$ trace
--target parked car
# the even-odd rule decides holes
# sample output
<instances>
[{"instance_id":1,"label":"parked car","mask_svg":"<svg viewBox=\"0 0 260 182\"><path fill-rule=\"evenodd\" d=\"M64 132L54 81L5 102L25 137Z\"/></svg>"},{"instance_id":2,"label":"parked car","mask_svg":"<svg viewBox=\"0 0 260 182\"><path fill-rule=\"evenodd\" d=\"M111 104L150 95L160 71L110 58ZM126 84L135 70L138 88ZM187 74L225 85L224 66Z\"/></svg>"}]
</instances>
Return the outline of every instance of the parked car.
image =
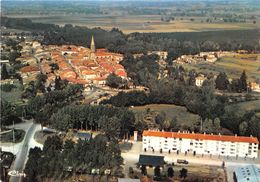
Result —
<instances>
[{"instance_id":1,"label":"parked car","mask_svg":"<svg viewBox=\"0 0 260 182\"><path fill-rule=\"evenodd\" d=\"M181 159L177 159L177 163L180 164L188 164L189 162L187 160Z\"/></svg>"}]
</instances>

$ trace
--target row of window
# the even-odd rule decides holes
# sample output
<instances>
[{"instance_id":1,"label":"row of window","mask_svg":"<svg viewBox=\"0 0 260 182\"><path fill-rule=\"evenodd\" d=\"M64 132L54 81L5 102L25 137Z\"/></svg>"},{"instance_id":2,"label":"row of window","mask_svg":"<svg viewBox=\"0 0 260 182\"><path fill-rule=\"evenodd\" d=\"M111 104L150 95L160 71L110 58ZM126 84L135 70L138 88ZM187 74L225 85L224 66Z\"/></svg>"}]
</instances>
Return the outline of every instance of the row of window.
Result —
<instances>
[{"instance_id":1,"label":"row of window","mask_svg":"<svg viewBox=\"0 0 260 182\"><path fill-rule=\"evenodd\" d=\"M225 141L217 141L217 144L220 143L223 145L226 145L227 142ZM179 139L177 140L182 141L182 138L175 138L175 137L172 139L176 140ZM258 146L258 144L256 143L249 143L249 145L254 145ZM166 143L168 142L167 138L168 139L167 137L163 138L167 140L163 141ZM204 140L196 139L193 140L198 141L202 141L203 143ZM143 140L144 141L146 141L145 137ZM234 144L236 143L234 142L230 142ZM206 141L211 141L209 140L205 140ZM234 146L236 145L232 145L230 146ZM192 141L191 143L193 143Z\"/></svg>"}]
</instances>

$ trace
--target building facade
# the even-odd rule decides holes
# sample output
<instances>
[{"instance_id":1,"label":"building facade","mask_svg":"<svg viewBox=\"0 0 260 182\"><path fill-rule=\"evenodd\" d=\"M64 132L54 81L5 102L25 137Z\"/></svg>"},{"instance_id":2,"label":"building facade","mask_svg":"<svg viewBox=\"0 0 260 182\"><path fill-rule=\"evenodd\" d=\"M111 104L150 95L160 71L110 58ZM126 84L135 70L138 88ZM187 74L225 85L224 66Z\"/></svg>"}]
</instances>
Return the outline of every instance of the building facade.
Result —
<instances>
[{"instance_id":1,"label":"building facade","mask_svg":"<svg viewBox=\"0 0 260 182\"><path fill-rule=\"evenodd\" d=\"M185 132L184 133L178 132L172 132L150 131L143 131L143 151L154 151L183 153L202 154L215 155L235 157L239 157L258 158L258 148L259 142L256 137L233 136L206 134L189 133Z\"/></svg>"}]
</instances>

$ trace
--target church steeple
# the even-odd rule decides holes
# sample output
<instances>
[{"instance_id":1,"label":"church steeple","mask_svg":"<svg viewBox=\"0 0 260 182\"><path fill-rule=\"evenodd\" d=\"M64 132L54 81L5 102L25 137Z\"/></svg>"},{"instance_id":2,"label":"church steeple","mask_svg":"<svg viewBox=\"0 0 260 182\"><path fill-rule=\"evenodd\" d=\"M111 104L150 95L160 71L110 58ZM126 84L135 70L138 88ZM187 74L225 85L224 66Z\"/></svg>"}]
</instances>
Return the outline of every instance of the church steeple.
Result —
<instances>
[{"instance_id":1,"label":"church steeple","mask_svg":"<svg viewBox=\"0 0 260 182\"><path fill-rule=\"evenodd\" d=\"M93 51L93 53L96 52L95 44L94 40L94 36L92 35L91 43L90 48L92 53Z\"/></svg>"}]
</instances>

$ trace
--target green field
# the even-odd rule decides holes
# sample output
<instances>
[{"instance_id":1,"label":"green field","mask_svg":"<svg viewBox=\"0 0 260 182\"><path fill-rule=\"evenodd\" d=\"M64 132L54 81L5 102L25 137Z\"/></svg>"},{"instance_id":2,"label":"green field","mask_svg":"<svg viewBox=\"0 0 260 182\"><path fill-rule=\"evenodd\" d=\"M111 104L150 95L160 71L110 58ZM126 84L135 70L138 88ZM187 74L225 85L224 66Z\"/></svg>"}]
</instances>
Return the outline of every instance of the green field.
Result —
<instances>
[{"instance_id":1,"label":"green field","mask_svg":"<svg viewBox=\"0 0 260 182\"><path fill-rule=\"evenodd\" d=\"M178 106L174 105L164 104L149 104L151 105L142 106L138 106L129 109L133 110L136 115L141 114L146 112L147 108L150 108L151 111L158 112L158 113L162 111L166 113L166 118L169 119L176 117L177 121L177 125L181 125L192 126L199 121L199 116L191 113L187 111L185 107Z\"/></svg>"},{"instance_id":2,"label":"green field","mask_svg":"<svg viewBox=\"0 0 260 182\"><path fill-rule=\"evenodd\" d=\"M224 71L228 76L228 77L232 79L239 78L243 70L245 70L248 77L248 80L254 82L258 80L260 80L260 61L259 59L260 55L258 54L251 54L247 55L243 55L232 57L231 56L225 57L220 58L220 59L213 63L204 63L206 62L195 64L183 64L184 67L190 70L190 69L194 69L200 72L204 73L208 73L213 72L211 73L217 74ZM257 57L258 55L258 59L257 61Z\"/></svg>"},{"instance_id":3,"label":"green field","mask_svg":"<svg viewBox=\"0 0 260 182\"><path fill-rule=\"evenodd\" d=\"M259 27L259 26L250 22L246 23L233 23L217 22L213 23L201 22L201 18L197 18L192 23L189 19L192 17L183 18L180 20L181 17L175 17L180 19L171 22L167 22L161 21L161 15L94 15L78 14L74 15L69 14L55 15L37 15L34 14L30 15L8 15L8 17L13 18L30 18L33 22L42 23L46 23L55 24L63 26L66 24L89 27L89 28L100 27L103 29L110 30L114 27L116 27L123 31L126 34L134 32L190 32L196 32L218 30L232 30L255 29Z\"/></svg>"},{"instance_id":4,"label":"green field","mask_svg":"<svg viewBox=\"0 0 260 182\"><path fill-rule=\"evenodd\" d=\"M62 25L69 24L81 26L86 26L91 28L96 27L100 27L104 29L109 30L114 27L118 28L127 34L134 32L196 32L218 30L236 30L255 29L259 28L260 18L259 20L260 6L254 1L247 2L238 0L233 0L229 3L216 0L211 2L197 1L162 1L158 2L152 1L125 1L120 3L116 1L61 1L26 1L4 1L2 4L3 15L9 17L26 18L30 19L34 22L47 23Z\"/></svg>"},{"instance_id":5,"label":"green field","mask_svg":"<svg viewBox=\"0 0 260 182\"><path fill-rule=\"evenodd\" d=\"M240 108L246 110L246 111L255 110L260 110L260 100L254 100L256 101L252 101L242 102L237 104Z\"/></svg>"},{"instance_id":6,"label":"green field","mask_svg":"<svg viewBox=\"0 0 260 182\"><path fill-rule=\"evenodd\" d=\"M20 87L21 87L19 83L15 81L14 84L17 87L11 90L13 91L9 92L6 92L1 90L1 99L5 100L11 103L21 103L22 101L21 97L22 91Z\"/></svg>"}]
</instances>

